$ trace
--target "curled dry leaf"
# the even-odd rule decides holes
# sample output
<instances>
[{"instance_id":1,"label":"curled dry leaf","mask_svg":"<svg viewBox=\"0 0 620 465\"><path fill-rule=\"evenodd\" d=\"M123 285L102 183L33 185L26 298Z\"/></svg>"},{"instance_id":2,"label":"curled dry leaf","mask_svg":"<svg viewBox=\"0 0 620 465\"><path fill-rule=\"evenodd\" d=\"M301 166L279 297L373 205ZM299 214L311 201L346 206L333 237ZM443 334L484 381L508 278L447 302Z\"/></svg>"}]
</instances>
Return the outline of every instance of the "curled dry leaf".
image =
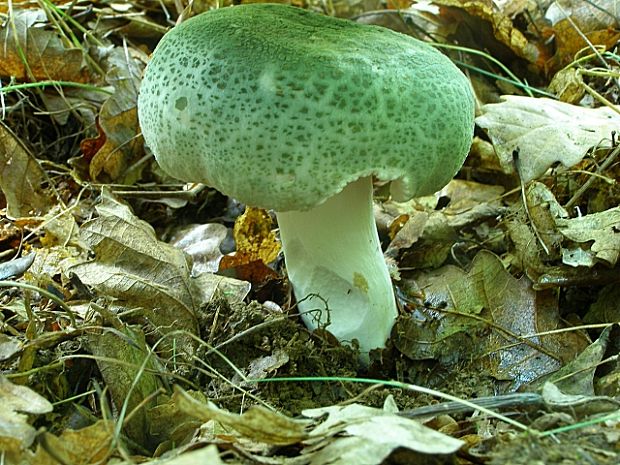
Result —
<instances>
[{"instance_id":1,"label":"curled dry leaf","mask_svg":"<svg viewBox=\"0 0 620 465\"><path fill-rule=\"evenodd\" d=\"M299 443L307 437L305 429L309 422L290 418L282 414L259 405L250 407L246 412L240 415L222 410L209 401L205 403L199 401L177 386L173 398L180 410L204 421L215 420L223 426L234 429L241 437L274 445L286 445Z\"/></svg>"},{"instance_id":2,"label":"curled dry leaf","mask_svg":"<svg viewBox=\"0 0 620 465\"><path fill-rule=\"evenodd\" d=\"M131 54L126 55L119 50L115 50L109 60L111 64L105 79L114 87L114 94L102 105L99 117L99 126L102 132L99 138L104 141L90 162L90 175L93 180L103 180L127 183L139 178L139 173L129 169L132 163L139 159L143 152L138 122L136 102L142 69L140 62Z\"/></svg>"},{"instance_id":3,"label":"curled dry leaf","mask_svg":"<svg viewBox=\"0 0 620 465\"><path fill-rule=\"evenodd\" d=\"M396 259L401 250L409 248L419 239L423 232L429 216L426 212L417 212L414 216L404 215L397 217L390 227L391 231L398 227L399 228L385 251L385 256Z\"/></svg>"},{"instance_id":4,"label":"curled dry leaf","mask_svg":"<svg viewBox=\"0 0 620 465\"><path fill-rule=\"evenodd\" d=\"M227 228L221 224L215 223L208 223L206 224L194 224L186 226L176 231L170 241L170 244L182 250L192 258L192 275L195 276L207 272L214 273L218 271L220 262L223 256L219 247L227 236Z\"/></svg>"},{"instance_id":5,"label":"curled dry leaf","mask_svg":"<svg viewBox=\"0 0 620 465\"><path fill-rule=\"evenodd\" d=\"M200 306L209 302L217 290L222 290L230 301L243 300L249 289L247 283L209 273L203 273L195 277L191 276L190 263L183 251L157 239L155 232L149 224L135 216L129 208L104 191L102 203L96 207L99 217L84 224L81 229L81 236L84 242L89 245L95 255L94 260L70 266L66 272L75 273L83 283L93 288L98 294L115 298L118 304L143 309L148 320L164 334L185 332L198 335L198 325L195 310ZM195 342L190 336L175 336L178 345L177 349L189 354L193 349Z\"/></svg>"},{"instance_id":6,"label":"curled dry leaf","mask_svg":"<svg viewBox=\"0 0 620 465\"><path fill-rule=\"evenodd\" d=\"M569 394L559 389L554 383L548 382L543 385L542 394L546 406L556 411L565 411L571 414L581 416L599 415L605 413L617 412L620 407L620 402L613 398L605 396L596 396L592 394L587 395L582 393Z\"/></svg>"},{"instance_id":7,"label":"curled dry leaf","mask_svg":"<svg viewBox=\"0 0 620 465\"><path fill-rule=\"evenodd\" d=\"M472 223L479 222L487 218L497 216L504 210L501 199L505 189L499 185L491 185L470 181L455 179L446 185L439 193L440 196L448 199L449 203L442 211L450 225L456 228L459 228Z\"/></svg>"},{"instance_id":8,"label":"curled dry leaf","mask_svg":"<svg viewBox=\"0 0 620 465\"><path fill-rule=\"evenodd\" d=\"M40 440L46 447L39 446L30 464L55 464L60 463L83 464L106 463L111 453L115 436L115 426L113 420L100 420L91 425L77 430L66 429L58 436L48 432L44 432ZM50 455L47 451L53 451L54 456Z\"/></svg>"},{"instance_id":9,"label":"curled dry leaf","mask_svg":"<svg viewBox=\"0 0 620 465\"><path fill-rule=\"evenodd\" d=\"M557 72L554 76L548 87L548 91L554 93L560 101L572 104L578 104L585 94L585 89L582 75L578 70L572 67L567 67Z\"/></svg>"},{"instance_id":10,"label":"curled dry leaf","mask_svg":"<svg viewBox=\"0 0 620 465\"><path fill-rule=\"evenodd\" d=\"M288 354L285 350L277 349L271 354L262 356L251 361L248 366L247 370L246 379L254 380L251 382L244 382L239 374L236 374L232 381L237 385L247 386L255 380L264 379L273 374L281 367L288 363L290 359Z\"/></svg>"},{"instance_id":11,"label":"curled dry leaf","mask_svg":"<svg viewBox=\"0 0 620 465\"><path fill-rule=\"evenodd\" d=\"M494 8L487 2L480 0L471 1L459 0L432 0L432 3L444 7L450 7L461 10L469 15L472 19L476 19L490 25L496 40L511 50L515 55L526 60L531 63L536 63L539 59L540 52L536 45L530 43L523 33L514 27L512 20ZM483 29L478 25L475 30Z\"/></svg>"},{"instance_id":12,"label":"curled dry leaf","mask_svg":"<svg viewBox=\"0 0 620 465\"><path fill-rule=\"evenodd\" d=\"M502 206L501 197L505 190L500 186L494 186L463 180L452 180L436 195L432 196L433 202L428 204L421 199L416 199L402 203L388 201L382 204L382 210L379 214L392 221L389 227L389 232L392 239L385 252L385 256L394 260L399 254L404 253L400 265L421 268L430 263L441 264L457 239L450 231L454 228L459 228L497 216L506 208ZM437 198L446 200L448 205L437 211Z\"/></svg>"},{"instance_id":13,"label":"curled dry leaf","mask_svg":"<svg viewBox=\"0 0 620 465\"><path fill-rule=\"evenodd\" d=\"M549 381L554 383L556 387L562 390L564 394L571 394L587 396L591 396L595 395L594 378L595 371L604 357L610 345L610 341L611 327L606 327L597 340L585 347L583 351L567 363L556 372L552 374L544 379L546 385Z\"/></svg>"}]
</instances>

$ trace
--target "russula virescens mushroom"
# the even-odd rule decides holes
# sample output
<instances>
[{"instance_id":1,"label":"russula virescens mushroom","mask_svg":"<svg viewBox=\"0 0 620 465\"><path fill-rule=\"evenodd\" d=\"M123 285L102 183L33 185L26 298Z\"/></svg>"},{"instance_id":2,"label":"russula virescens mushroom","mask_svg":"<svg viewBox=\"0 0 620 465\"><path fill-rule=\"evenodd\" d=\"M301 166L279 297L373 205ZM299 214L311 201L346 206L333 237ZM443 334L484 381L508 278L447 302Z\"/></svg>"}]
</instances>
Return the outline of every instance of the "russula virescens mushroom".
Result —
<instances>
[{"instance_id":1,"label":"russula virescens mushroom","mask_svg":"<svg viewBox=\"0 0 620 465\"><path fill-rule=\"evenodd\" d=\"M391 192L396 201L432 193L443 187L461 167L472 141L474 101L469 81L447 57L421 41L380 27L362 25L284 5L251 4L210 11L187 20L167 33L156 48L145 73L138 99L139 118L144 138L164 172L181 180L204 183L247 204L276 211L288 274L304 321L311 329L324 326L342 341L358 340L362 353L384 346L398 313L390 278L380 247L372 210L372 177L391 182Z\"/></svg>"}]
</instances>

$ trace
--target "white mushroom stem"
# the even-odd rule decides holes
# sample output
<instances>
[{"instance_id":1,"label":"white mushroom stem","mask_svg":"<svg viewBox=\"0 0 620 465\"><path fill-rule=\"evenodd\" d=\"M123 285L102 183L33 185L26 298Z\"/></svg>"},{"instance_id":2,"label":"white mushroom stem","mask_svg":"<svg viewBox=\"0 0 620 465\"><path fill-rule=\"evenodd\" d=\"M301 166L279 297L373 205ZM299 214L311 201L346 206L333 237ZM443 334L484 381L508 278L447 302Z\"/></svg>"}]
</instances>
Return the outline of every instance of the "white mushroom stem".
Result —
<instances>
[{"instance_id":1,"label":"white mushroom stem","mask_svg":"<svg viewBox=\"0 0 620 465\"><path fill-rule=\"evenodd\" d=\"M371 177L364 177L350 184L341 192L317 207L307 211L278 212L277 216L289 280L292 284L302 318L309 328L325 327L341 341L350 342L357 338L363 356L373 348L384 347L396 318L397 312L391 280L381 249L373 213Z\"/></svg>"}]
</instances>

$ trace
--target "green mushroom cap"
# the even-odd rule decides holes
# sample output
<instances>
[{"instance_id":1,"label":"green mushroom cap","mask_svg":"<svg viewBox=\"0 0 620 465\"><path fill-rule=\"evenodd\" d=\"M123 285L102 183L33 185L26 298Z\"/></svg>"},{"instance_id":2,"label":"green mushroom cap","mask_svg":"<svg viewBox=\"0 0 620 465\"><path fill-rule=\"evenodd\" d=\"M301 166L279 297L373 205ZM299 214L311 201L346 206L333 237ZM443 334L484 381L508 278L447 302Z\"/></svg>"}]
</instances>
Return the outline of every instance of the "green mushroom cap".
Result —
<instances>
[{"instance_id":1,"label":"green mushroom cap","mask_svg":"<svg viewBox=\"0 0 620 465\"><path fill-rule=\"evenodd\" d=\"M421 41L383 28L359 24L278 4L251 4L210 11L187 20L167 33L158 45L145 72L138 100L139 118L146 144L150 147L163 170L177 179L204 183L247 204L283 211L308 209L323 202L360 177L374 175L383 180L393 180L392 192L398 201L431 193L443 187L460 168L471 144L474 122L474 99L468 80L447 57Z\"/></svg>"}]
</instances>

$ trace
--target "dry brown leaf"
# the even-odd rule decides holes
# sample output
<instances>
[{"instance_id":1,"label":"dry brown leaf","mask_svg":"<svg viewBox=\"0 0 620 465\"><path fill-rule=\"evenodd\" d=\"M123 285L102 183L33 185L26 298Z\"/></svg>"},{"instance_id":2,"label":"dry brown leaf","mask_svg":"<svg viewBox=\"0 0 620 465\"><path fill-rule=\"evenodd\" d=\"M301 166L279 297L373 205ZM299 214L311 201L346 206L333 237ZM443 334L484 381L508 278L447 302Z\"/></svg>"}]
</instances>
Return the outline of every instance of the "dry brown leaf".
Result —
<instances>
[{"instance_id":1,"label":"dry brown leaf","mask_svg":"<svg viewBox=\"0 0 620 465\"><path fill-rule=\"evenodd\" d=\"M482 21L491 27L494 36L497 41L506 46L515 54L531 63L535 63L539 61L540 57L540 51L537 46L527 40L522 32L515 28L512 21L502 13L494 9L493 2L482 0L433 0L432 3L445 7L451 7L463 11L472 17ZM473 30L481 28L478 27Z\"/></svg>"},{"instance_id":2,"label":"dry brown leaf","mask_svg":"<svg viewBox=\"0 0 620 465\"><path fill-rule=\"evenodd\" d=\"M442 211L450 225L457 228L476 222L480 222L486 218L498 216L503 211L502 200L502 196L504 192L504 188L500 185L495 185L483 184L478 182L455 179L447 184L439 193L442 197L448 197L449 203Z\"/></svg>"},{"instance_id":3,"label":"dry brown leaf","mask_svg":"<svg viewBox=\"0 0 620 465\"><path fill-rule=\"evenodd\" d=\"M150 439L151 419L149 415L149 408L154 406L156 402L152 395L162 386L159 377L155 374L157 370L157 365L145 341L144 333L138 328L125 327L120 330L106 330L102 333L91 335L89 339L89 347L107 387L112 401L117 411L121 411L126 404L127 413L131 412L130 416L123 419L124 423L123 428L124 433L136 443L148 448ZM151 401L146 403L146 398Z\"/></svg>"},{"instance_id":4,"label":"dry brown leaf","mask_svg":"<svg viewBox=\"0 0 620 465\"><path fill-rule=\"evenodd\" d=\"M614 398L601 395L594 395L594 392L582 390L583 383L571 383L574 372L568 375L566 381L563 385L563 389L559 389L557 385L551 382L547 382L543 385L542 394L546 406L553 411L564 411L578 417L591 417L596 416L601 417L604 412L610 414L617 413L620 406L620 402ZM586 376L590 376L598 362L594 361L588 367L584 367L586 372ZM578 369L581 367L573 367Z\"/></svg>"},{"instance_id":5,"label":"dry brown leaf","mask_svg":"<svg viewBox=\"0 0 620 465\"><path fill-rule=\"evenodd\" d=\"M574 104L579 103L585 94L585 89L582 75L578 70L572 67L568 67L561 70L554 75L548 87L548 90L556 95L560 101L567 103Z\"/></svg>"},{"instance_id":6,"label":"dry brown leaf","mask_svg":"<svg viewBox=\"0 0 620 465\"><path fill-rule=\"evenodd\" d=\"M403 268L419 269L428 268L435 268L441 266L450 254L458 238L455 228L449 224L448 218L441 211L432 211L422 225L423 230L421 235L411 247L407 248L401 249L402 253L399 266ZM409 233L414 232L410 239L415 239L417 226L414 226ZM424 218L414 219L417 214L411 218L421 222Z\"/></svg>"},{"instance_id":7,"label":"dry brown leaf","mask_svg":"<svg viewBox=\"0 0 620 465\"><path fill-rule=\"evenodd\" d=\"M603 359L607 351L616 345L610 337L612 333L612 327L608 326L603 331L596 341L592 342L573 358L569 360L556 372L543 380L546 381L551 381L566 394L575 394L587 396L593 396L595 393L594 378L595 372ZM535 383L532 387L539 387L540 383Z\"/></svg>"},{"instance_id":8,"label":"dry brown leaf","mask_svg":"<svg viewBox=\"0 0 620 465\"><path fill-rule=\"evenodd\" d=\"M620 122L620 116L612 109L605 107L592 109L569 104L546 98L533 98L521 96L508 95L502 97L503 102L484 105L481 109L481 114L476 119L476 124L487 131L503 167L506 172L514 172L515 153L518 153L519 174L522 181L526 183L541 176L551 167L558 164L556 171L571 167L581 161L591 147L610 147L612 134Z\"/></svg>"},{"instance_id":9,"label":"dry brown leaf","mask_svg":"<svg viewBox=\"0 0 620 465\"><path fill-rule=\"evenodd\" d=\"M600 261L611 266L615 266L620 255L620 206L601 212L594 213L571 219L566 219L562 218L557 220L557 226L562 235L575 242L583 244L590 244L590 246L582 245L587 253L592 256L592 267L595 262ZM579 248L580 251L584 249Z\"/></svg>"},{"instance_id":10,"label":"dry brown leaf","mask_svg":"<svg viewBox=\"0 0 620 465\"><path fill-rule=\"evenodd\" d=\"M217 407L212 402L202 403L191 396L177 385L173 398L180 410L204 421L214 420L226 427L234 429L240 435L248 439L275 445L282 445L295 444L304 440L307 436L305 429L309 422L290 418L282 414L259 405L252 406L244 413L240 415L228 412Z\"/></svg>"},{"instance_id":11,"label":"dry brown leaf","mask_svg":"<svg viewBox=\"0 0 620 465\"><path fill-rule=\"evenodd\" d=\"M400 215L394 220L390 226L390 231L392 239L385 252L386 257L396 258L401 250L409 248L418 241L424 230L429 215L425 212L417 212L413 216L407 215Z\"/></svg>"},{"instance_id":12,"label":"dry brown leaf","mask_svg":"<svg viewBox=\"0 0 620 465\"><path fill-rule=\"evenodd\" d=\"M197 320L194 311L196 307L194 285L190 278L189 262L183 252L158 240L152 227L135 216L127 206L105 193L103 202L96 207L100 217L83 224L80 235L95 253L95 260L73 266L68 271L76 274L82 282L108 297L114 297L120 305L144 308L152 325L158 328L164 333L175 331L185 331L191 334L198 334ZM179 335L177 341L179 353L191 353L194 342L189 336Z\"/></svg>"},{"instance_id":13,"label":"dry brown leaf","mask_svg":"<svg viewBox=\"0 0 620 465\"><path fill-rule=\"evenodd\" d=\"M311 456L311 463L317 465L347 465L352 464L379 465L397 449L404 449L433 457L450 455L454 453L463 445L462 441L429 428L414 420L402 417L386 409L379 409L357 404L303 410L302 415L317 420L326 416L328 417L312 430L306 443L310 445L306 453ZM427 463L418 456L418 460L402 463Z\"/></svg>"},{"instance_id":14,"label":"dry brown leaf","mask_svg":"<svg viewBox=\"0 0 620 465\"><path fill-rule=\"evenodd\" d=\"M533 181L526 187L525 196L532 228L536 232L537 240L541 242L546 253L545 261L559 259L562 241L562 237L556 225L557 218L568 218L568 214L565 209L561 206L549 188L540 182Z\"/></svg>"},{"instance_id":15,"label":"dry brown leaf","mask_svg":"<svg viewBox=\"0 0 620 465\"><path fill-rule=\"evenodd\" d=\"M98 119L96 119L95 123L98 135L96 137L88 138L83 139L80 143L80 149L85 160L90 163L100 149L102 148L106 141L106 137L105 133L101 127Z\"/></svg>"},{"instance_id":16,"label":"dry brown leaf","mask_svg":"<svg viewBox=\"0 0 620 465\"><path fill-rule=\"evenodd\" d=\"M511 389L515 389L559 368L561 361L570 360L585 347L586 340L577 333L564 333L541 336L537 333L557 329L561 326L557 302L554 292L535 292L528 278L516 279L505 270L501 261L494 254L484 251L477 254L468 273L450 265L434 271L417 274L415 278L417 284L424 293L425 309L417 310L415 318L406 318L398 322L401 331L393 331L395 345L405 355L415 360L436 359L449 366L466 360L479 360L479 369L500 380L512 380Z\"/></svg>"},{"instance_id":17,"label":"dry brown leaf","mask_svg":"<svg viewBox=\"0 0 620 465\"><path fill-rule=\"evenodd\" d=\"M266 265L276 259L281 247L273 229L273 223L268 213L264 210L247 206L245 212L236 220L233 233L237 249L234 255L228 255L223 257L220 263L220 270L234 269L239 279L258 284L270 279L278 277L277 273Z\"/></svg>"},{"instance_id":18,"label":"dry brown leaf","mask_svg":"<svg viewBox=\"0 0 620 465\"><path fill-rule=\"evenodd\" d=\"M97 142L89 140L89 146L93 145L98 149L91 161L89 171L92 179L101 181L125 183L130 183L139 177L139 172L133 172L129 169L132 163L143 155L143 144L139 136L140 130L138 122L136 102L142 69L138 61L133 59L130 53L127 60L121 50L116 50L110 59L113 64L105 79L114 87L114 93L102 106L99 118L100 136Z\"/></svg>"},{"instance_id":19,"label":"dry brown leaf","mask_svg":"<svg viewBox=\"0 0 620 465\"><path fill-rule=\"evenodd\" d=\"M8 463L20 463L19 457L34 441L36 434L36 430L31 424L26 414L37 415L48 413L53 410L52 404L44 398L29 388L12 383L4 377L0 375L0 449L4 460L8 460Z\"/></svg>"},{"instance_id":20,"label":"dry brown leaf","mask_svg":"<svg viewBox=\"0 0 620 465\"><path fill-rule=\"evenodd\" d=\"M14 10L13 14L0 31L0 77L10 77L19 81L34 81L51 80L85 82L90 78L84 64L83 51L77 48L72 47L62 41L57 31L45 29L39 26L48 23L43 11L34 9L22 10Z\"/></svg>"},{"instance_id":21,"label":"dry brown leaf","mask_svg":"<svg viewBox=\"0 0 620 465\"><path fill-rule=\"evenodd\" d=\"M9 128L0 121L0 186L7 201L7 216L14 219L18 218L43 215L54 205L55 200L42 186L50 184L46 174L39 165L37 161L25 146Z\"/></svg>"},{"instance_id":22,"label":"dry brown leaf","mask_svg":"<svg viewBox=\"0 0 620 465\"><path fill-rule=\"evenodd\" d=\"M596 46L600 50L601 46L604 50L608 50L616 44L620 38L620 31L613 29L606 29L584 33L576 28L568 20L564 20L554 26L554 30L556 39L556 53L553 64L556 68L560 68L572 62L578 57L579 53L582 49L586 49L584 54L589 54L593 53L590 45ZM584 35L587 40L584 39Z\"/></svg>"},{"instance_id":23,"label":"dry brown leaf","mask_svg":"<svg viewBox=\"0 0 620 465\"><path fill-rule=\"evenodd\" d=\"M618 24L617 17L612 13L617 11L618 5L617 0L598 0L594 2L579 0L557 0L548 9L545 16L551 22L556 44L556 54L554 58L554 66L562 67L573 61L580 50L588 48L587 53L593 53L589 45L600 46L607 50L614 46L620 37L620 32L615 28Z\"/></svg>"},{"instance_id":24,"label":"dry brown leaf","mask_svg":"<svg viewBox=\"0 0 620 465\"><path fill-rule=\"evenodd\" d=\"M39 446L31 463L38 465L56 465L60 462L56 458L63 460L61 463L80 465L99 463L105 463L112 451L115 429L113 420L99 420L94 424L78 430L65 429L59 437L49 432L44 432L40 440L46 447ZM54 457L48 454L47 450L53 451Z\"/></svg>"},{"instance_id":25,"label":"dry brown leaf","mask_svg":"<svg viewBox=\"0 0 620 465\"><path fill-rule=\"evenodd\" d=\"M247 295L249 284L206 272L192 278L188 258L182 251L157 239L155 232L148 223L135 216L128 206L104 192L102 202L96 208L100 216L82 225L80 233L84 242L88 244L95 254L94 260L77 264L67 263L65 274L74 273L85 284L101 295L116 299L116 303L134 308L142 308L149 323L163 334L173 333L175 337L176 351L181 357L191 354L196 343L190 335L198 335L198 324L195 310L210 301L218 290L225 293L230 302L240 301Z\"/></svg>"},{"instance_id":26,"label":"dry brown leaf","mask_svg":"<svg viewBox=\"0 0 620 465\"><path fill-rule=\"evenodd\" d=\"M204 224L193 224L185 226L175 231L170 239L170 244L182 250L192 258L192 277L206 272L211 273L217 272L219 268L219 263L223 257L220 246L227 236L227 228L219 223L208 223Z\"/></svg>"}]
</instances>

